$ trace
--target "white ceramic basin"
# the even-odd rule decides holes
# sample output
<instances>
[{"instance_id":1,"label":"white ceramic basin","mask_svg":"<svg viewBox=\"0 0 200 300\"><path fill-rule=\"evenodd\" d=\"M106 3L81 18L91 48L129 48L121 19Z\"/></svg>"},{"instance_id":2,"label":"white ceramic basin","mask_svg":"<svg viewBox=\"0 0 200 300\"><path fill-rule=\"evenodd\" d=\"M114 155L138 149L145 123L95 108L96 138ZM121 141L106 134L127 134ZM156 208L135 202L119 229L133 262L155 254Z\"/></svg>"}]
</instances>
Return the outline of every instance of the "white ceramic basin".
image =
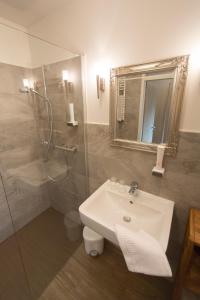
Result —
<instances>
[{"instance_id":1,"label":"white ceramic basin","mask_svg":"<svg viewBox=\"0 0 200 300\"><path fill-rule=\"evenodd\" d=\"M155 238L161 245L165 252L167 248L169 237L174 206L174 202L158 196L138 190L134 195L128 194L129 186L120 185L119 183L114 183L108 180L87 199L79 208L80 216L83 224L89 227L118 246L118 242L114 232L114 224L120 224L134 231L140 229L144 230Z\"/></svg>"}]
</instances>

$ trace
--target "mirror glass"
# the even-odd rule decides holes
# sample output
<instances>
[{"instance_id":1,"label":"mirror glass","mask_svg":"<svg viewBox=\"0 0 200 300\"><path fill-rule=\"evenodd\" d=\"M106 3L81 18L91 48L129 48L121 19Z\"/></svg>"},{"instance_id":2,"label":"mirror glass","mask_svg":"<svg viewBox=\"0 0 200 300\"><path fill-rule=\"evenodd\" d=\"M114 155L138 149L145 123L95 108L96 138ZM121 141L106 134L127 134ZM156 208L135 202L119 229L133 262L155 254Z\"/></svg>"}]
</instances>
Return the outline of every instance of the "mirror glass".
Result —
<instances>
[{"instance_id":1,"label":"mirror glass","mask_svg":"<svg viewBox=\"0 0 200 300\"><path fill-rule=\"evenodd\" d=\"M175 141L181 104L186 76L188 56L184 56L157 62L141 65L136 65L112 69L111 74L111 120L112 144L117 145L134 148L144 148L144 150L154 151L157 144L166 144L166 146L176 148Z\"/></svg>"},{"instance_id":2,"label":"mirror glass","mask_svg":"<svg viewBox=\"0 0 200 300\"><path fill-rule=\"evenodd\" d=\"M122 78L118 78L118 88L117 111L116 138L130 140L135 140L146 143L156 143L158 144L167 142L167 138L169 126L169 117L171 98L174 79L174 72L166 73L161 74L157 73L153 74L142 74L137 77L128 76Z\"/></svg>"}]
</instances>

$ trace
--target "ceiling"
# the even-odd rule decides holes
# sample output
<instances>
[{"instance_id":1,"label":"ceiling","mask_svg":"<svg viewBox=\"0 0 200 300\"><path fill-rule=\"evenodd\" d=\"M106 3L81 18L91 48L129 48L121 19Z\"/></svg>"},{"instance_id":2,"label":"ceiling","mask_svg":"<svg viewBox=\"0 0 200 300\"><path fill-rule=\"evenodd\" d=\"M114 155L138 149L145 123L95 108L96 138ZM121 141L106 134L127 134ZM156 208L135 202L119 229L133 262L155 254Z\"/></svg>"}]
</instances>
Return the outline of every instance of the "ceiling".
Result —
<instances>
[{"instance_id":1,"label":"ceiling","mask_svg":"<svg viewBox=\"0 0 200 300\"><path fill-rule=\"evenodd\" d=\"M59 8L69 2L71 0L0 0L0 17L5 18L8 20L16 23L23 26L28 27L42 18L49 14L50 14L58 8Z\"/></svg>"}]
</instances>

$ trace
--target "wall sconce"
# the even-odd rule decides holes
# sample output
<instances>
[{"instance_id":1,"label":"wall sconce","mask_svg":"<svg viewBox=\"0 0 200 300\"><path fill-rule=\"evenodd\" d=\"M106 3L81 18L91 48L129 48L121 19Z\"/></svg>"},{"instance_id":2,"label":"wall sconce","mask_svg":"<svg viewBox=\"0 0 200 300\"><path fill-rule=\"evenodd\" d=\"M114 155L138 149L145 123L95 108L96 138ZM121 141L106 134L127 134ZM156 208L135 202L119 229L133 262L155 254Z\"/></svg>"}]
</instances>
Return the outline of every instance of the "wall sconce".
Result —
<instances>
[{"instance_id":1,"label":"wall sconce","mask_svg":"<svg viewBox=\"0 0 200 300\"><path fill-rule=\"evenodd\" d=\"M100 99L100 93L103 93L105 90L105 79L99 75L96 75L97 92L97 98Z\"/></svg>"},{"instance_id":2,"label":"wall sconce","mask_svg":"<svg viewBox=\"0 0 200 300\"><path fill-rule=\"evenodd\" d=\"M68 70L63 70L62 73L63 85L66 90L67 96L70 93L72 93L73 87L73 83L69 81L69 74ZM69 104L69 114L70 120L66 122L68 126L70 126L74 127L78 126L78 121L75 120L74 111L74 105L71 101ZM68 100L69 102L69 99Z\"/></svg>"},{"instance_id":3,"label":"wall sconce","mask_svg":"<svg viewBox=\"0 0 200 300\"><path fill-rule=\"evenodd\" d=\"M67 93L72 93L73 87L73 83L69 81L69 74L68 70L63 70L62 73L63 84L66 88L67 89Z\"/></svg>"},{"instance_id":4,"label":"wall sconce","mask_svg":"<svg viewBox=\"0 0 200 300\"><path fill-rule=\"evenodd\" d=\"M23 87L19 90L24 93L27 93L31 90L29 89L34 89L34 81L30 79L24 78L23 80L22 78Z\"/></svg>"},{"instance_id":5,"label":"wall sconce","mask_svg":"<svg viewBox=\"0 0 200 300\"><path fill-rule=\"evenodd\" d=\"M109 67L107 67L111 64L106 60L100 60L95 63L93 68L94 68L93 72L95 72L92 74L96 75L96 80L97 94L97 98L99 99L101 98L101 94L105 92L105 81L108 77L109 71Z\"/></svg>"},{"instance_id":6,"label":"wall sconce","mask_svg":"<svg viewBox=\"0 0 200 300\"><path fill-rule=\"evenodd\" d=\"M23 87L25 88L29 88L29 79L24 78L22 81L23 81Z\"/></svg>"}]
</instances>

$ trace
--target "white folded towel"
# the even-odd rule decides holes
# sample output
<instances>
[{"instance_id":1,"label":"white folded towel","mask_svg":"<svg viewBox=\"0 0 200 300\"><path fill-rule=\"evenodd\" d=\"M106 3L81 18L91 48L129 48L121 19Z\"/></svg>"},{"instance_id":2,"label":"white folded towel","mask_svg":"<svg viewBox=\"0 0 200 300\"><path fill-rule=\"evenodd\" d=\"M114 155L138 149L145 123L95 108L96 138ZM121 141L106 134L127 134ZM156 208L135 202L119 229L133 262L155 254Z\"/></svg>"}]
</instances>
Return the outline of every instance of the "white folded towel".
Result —
<instances>
[{"instance_id":1,"label":"white folded towel","mask_svg":"<svg viewBox=\"0 0 200 300\"><path fill-rule=\"evenodd\" d=\"M151 236L147 233L145 231L141 230L134 232L123 226L119 225L115 225L115 232L126 262L129 271L151 275L157 276L161 276L172 277L172 272L170 266L164 251L158 241Z\"/></svg>"}]
</instances>

